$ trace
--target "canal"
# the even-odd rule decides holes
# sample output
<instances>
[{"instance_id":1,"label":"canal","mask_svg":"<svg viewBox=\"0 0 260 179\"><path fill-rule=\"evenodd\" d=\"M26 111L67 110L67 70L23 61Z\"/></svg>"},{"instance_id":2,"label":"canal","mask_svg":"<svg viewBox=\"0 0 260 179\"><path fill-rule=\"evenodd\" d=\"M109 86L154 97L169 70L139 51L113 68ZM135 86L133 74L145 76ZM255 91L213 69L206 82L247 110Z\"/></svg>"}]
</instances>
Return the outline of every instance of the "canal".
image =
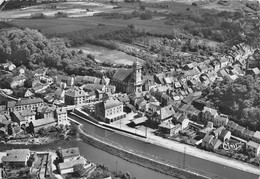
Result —
<instances>
[{"instance_id":1,"label":"canal","mask_svg":"<svg viewBox=\"0 0 260 179\"><path fill-rule=\"evenodd\" d=\"M258 179L258 176L250 173L226 166L213 162L199 158L186 154L185 158L183 153L172 150L159 146L148 143L129 137L118 134L108 130L105 130L94 125L75 116L70 115L70 117L78 121L83 124L85 129L89 132L109 140L120 144L123 146L130 148L159 157L159 158L173 162L180 166L183 166L188 169L199 172L199 173L203 171L209 175L213 178L223 178L234 179L232 178L241 179ZM115 165L115 161L114 159L111 165ZM158 178L152 177L150 177L156 179ZM138 173L137 171L133 173ZM143 176L142 174L142 178L144 178Z\"/></svg>"}]
</instances>

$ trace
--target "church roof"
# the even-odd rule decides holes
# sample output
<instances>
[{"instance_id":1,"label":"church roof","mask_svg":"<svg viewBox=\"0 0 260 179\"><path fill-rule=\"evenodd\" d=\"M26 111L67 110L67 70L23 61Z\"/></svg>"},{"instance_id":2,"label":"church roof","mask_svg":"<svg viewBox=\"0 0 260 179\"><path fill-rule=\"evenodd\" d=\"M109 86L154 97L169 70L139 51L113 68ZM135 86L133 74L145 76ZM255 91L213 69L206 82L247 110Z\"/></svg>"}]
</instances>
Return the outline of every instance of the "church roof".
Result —
<instances>
[{"instance_id":1,"label":"church roof","mask_svg":"<svg viewBox=\"0 0 260 179\"><path fill-rule=\"evenodd\" d=\"M131 76L131 73L134 71L131 69L118 69L114 76L113 75L113 79L124 82L128 82L130 80Z\"/></svg>"}]
</instances>

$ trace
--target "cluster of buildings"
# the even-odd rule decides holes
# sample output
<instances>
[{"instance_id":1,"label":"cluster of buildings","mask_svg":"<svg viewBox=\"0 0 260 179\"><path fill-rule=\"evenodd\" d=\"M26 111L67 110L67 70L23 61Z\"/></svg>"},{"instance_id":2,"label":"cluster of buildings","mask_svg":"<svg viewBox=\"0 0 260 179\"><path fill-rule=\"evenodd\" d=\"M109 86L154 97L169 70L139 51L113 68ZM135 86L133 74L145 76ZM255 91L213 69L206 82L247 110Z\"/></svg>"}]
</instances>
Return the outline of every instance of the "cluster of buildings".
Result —
<instances>
[{"instance_id":1,"label":"cluster of buildings","mask_svg":"<svg viewBox=\"0 0 260 179\"><path fill-rule=\"evenodd\" d=\"M58 125L68 125L69 123L67 117L67 112L66 108L62 107L58 107L54 105L46 105L42 99L38 98L27 98L15 100L9 99L8 96L1 96L2 100L2 104L0 106L0 132L1 136L6 135L14 135L15 133L13 129L16 127L26 130L29 126L32 133L37 132L40 128Z\"/></svg>"},{"instance_id":2,"label":"cluster of buildings","mask_svg":"<svg viewBox=\"0 0 260 179\"><path fill-rule=\"evenodd\" d=\"M254 153L255 156L258 156L260 153L260 132L258 131L252 131L243 126L240 125L233 121L228 118L228 116L221 114L219 114L217 110L211 108L205 107L204 108L202 112L201 119L204 123L207 122L207 126L199 132L204 133L204 137L202 141L202 145L209 149L213 150L218 148L222 143L223 142L230 139L231 135L237 137L246 141L246 148ZM212 128L216 126L216 129Z\"/></svg>"},{"instance_id":3,"label":"cluster of buildings","mask_svg":"<svg viewBox=\"0 0 260 179\"><path fill-rule=\"evenodd\" d=\"M53 163L53 158L51 153L47 152L33 152L28 149L14 149L8 150L0 153L0 175L4 178L17 178L18 176L26 178L29 175L34 176L33 178L43 179L51 176L53 171L55 170ZM57 151L58 157L58 161L61 161L57 165L57 171L62 175L71 173L75 172L73 167L76 165L82 165L85 170L85 175L92 171L96 168L95 164L86 160L85 158L81 156L78 148L69 148L67 149L58 149ZM24 170L26 172L20 172ZM22 176L21 173L25 173Z\"/></svg>"},{"instance_id":4,"label":"cluster of buildings","mask_svg":"<svg viewBox=\"0 0 260 179\"><path fill-rule=\"evenodd\" d=\"M74 166L77 165L83 165L84 168L86 173L89 172L93 171L96 167L92 162L88 162L85 158L81 156L78 148L76 147L74 148L62 149L58 149L59 161L61 161L62 162L58 163L57 168L60 174L64 175L65 174L73 173L74 171Z\"/></svg>"}]
</instances>

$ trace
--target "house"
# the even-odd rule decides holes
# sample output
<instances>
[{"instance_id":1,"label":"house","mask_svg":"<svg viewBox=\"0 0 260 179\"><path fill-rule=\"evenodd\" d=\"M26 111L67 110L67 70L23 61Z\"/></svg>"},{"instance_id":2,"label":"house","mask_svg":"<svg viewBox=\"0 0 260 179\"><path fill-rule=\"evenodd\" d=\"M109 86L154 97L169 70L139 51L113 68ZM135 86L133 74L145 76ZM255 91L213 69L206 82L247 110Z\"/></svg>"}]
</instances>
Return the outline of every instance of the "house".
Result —
<instances>
[{"instance_id":1,"label":"house","mask_svg":"<svg viewBox=\"0 0 260 179\"><path fill-rule=\"evenodd\" d=\"M214 59L211 63L212 66L215 72L219 71L220 67L220 65L219 61L215 60Z\"/></svg>"},{"instance_id":2,"label":"house","mask_svg":"<svg viewBox=\"0 0 260 179\"><path fill-rule=\"evenodd\" d=\"M35 120L35 118L36 112L35 112L30 109L27 109L20 112L21 117L23 117L27 122L28 120L28 123L34 120Z\"/></svg>"},{"instance_id":3,"label":"house","mask_svg":"<svg viewBox=\"0 0 260 179\"><path fill-rule=\"evenodd\" d=\"M75 148L61 149L60 151L61 157L60 155L62 162L70 162L77 159L77 158L81 156L80 155L79 148L77 147L73 147Z\"/></svg>"},{"instance_id":4,"label":"house","mask_svg":"<svg viewBox=\"0 0 260 179\"><path fill-rule=\"evenodd\" d=\"M70 89L65 92L65 103L68 105L80 105L85 103L85 100L86 96L84 90L77 88L73 89Z\"/></svg>"},{"instance_id":5,"label":"house","mask_svg":"<svg viewBox=\"0 0 260 179\"><path fill-rule=\"evenodd\" d=\"M6 156L3 156L2 158L2 162L4 166L8 166L19 167L26 167L27 165L27 161L29 160L30 154L30 150L28 149L13 149L11 150L7 150L6 152Z\"/></svg>"},{"instance_id":6,"label":"house","mask_svg":"<svg viewBox=\"0 0 260 179\"><path fill-rule=\"evenodd\" d=\"M221 115L217 115L213 120L213 122L214 126L218 127L222 126L226 126L229 120L228 116L227 115L219 114Z\"/></svg>"},{"instance_id":7,"label":"house","mask_svg":"<svg viewBox=\"0 0 260 179\"><path fill-rule=\"evenodd\" d=\"M259 156L260 150L260 144L253 141L250 141L246 143L246 147L247 151L253 151L251 152L255 155L253 156Z\"/></svg>"},{"instance_id":8,"label":"house","mask_svg":"<svg viewBox=\"0 0 260 179\"><path fill-rule=\"evenodd\" d=\"M5 63L2 63L1 66L4 70L7 70L12 72L16 67L13 63L9 62Z\"/></svg>"},{"instance_id":9,"label":"house","mask_svg":"<svg viewBox=\"0 0 260 179\"><path fill-rule=\"evenodd\" d=\"M62 175L72 173L74 172L74 166L77 165L82 164L84 168L87 168L89 167L86 167L86 161L83 157L78 157L77 159L67 162L59 163L57 168L58 168L59 173ZM90 163L89 165L87 165L88 166L92 166L91 165Z\"/></svg>"},{"instance_id":10,"label":"house","mask_svg":"<svg viewBox=\"0 0 260 179\"><path fill-rule=\"evenodd\" d=\"M47 72L48 68L39 68L35 70L34 73L34 77L36 77L45 76Z\"/></svg>"},{"instance_id":11,"label":"house","mask_svg":"<svg viewBox=\"0 0 260 179\"><path fill-rule=\"evenodd\" d=\"M112 99L105 100L101 102L95 104L95 115L101 120L108 123L113 122L120 119L125 118L126 115L124 111L123 113L123 103L122 103L116 99L110 98Z\"/></svg>"},{"instance_id":12,"label":"house","mask_svg":"<svg viewBox=\"0 0 260 179\"><path fill-rule=\"evenodd\" d=\"M242 135L244 131L246 128L242 126L238 125L233 132L233 136L234 135L238 137L242 137Z\"/></svg>"},{"instance_id":13,"label":"house","mask_svg":"<svg viewBox=\"0 0 260 179\"><path fill-rule=\"evenodd\" d=\"M227 130L231 131L231 133L233 133L235 129L238 125L238 124L233 121L229 120L229 121L226 126L225 126Z\"/></svg>"},{"instance_id":14,"label":"house","mask_svg":"<svg viewBox=\"0 0 260 179\"><path fill-rule=\"evenodd\" d=\"M28 109L34 110L38 107L44 106L42 105L44 104L42 99L40 98L26 98L24 99L20 99L17 101L8 101L7 106L7 110L11 112L14 111L20 111Z\"/></svg>"},{"instance_id":15,"label":"house","mask_svg":"<svg viewBox=\"0 0 260 179\"><path fill-rule=\"evenodd\" d=\"M10 86L13 90L15 88L24 86L24 83L26 79L26 76L22 75L17 76L13 77L12 81L10 82Z\"/></svg>"},{"instance_id":16,"label":"house","mask_svg":"<svg viewBox=\"0 0 260 179\"><path fill-rule=\"evenodd\" d=\"M223 58L222 56L219 60L220 66L220 68L225 68L229 63L229 62L228 58L227 58L223 56Z\"/></svg>"},{"instance_id":17,"label":"house","mask_svg":"<svg viewBox=\"0 0 260 179\"><path fill-rule=\"evenodd\" d=\"M166 76L164 73L159 73L161 74L155 74L154 77L154 81L158 84L163 84L161 85L165 84L164 79Z\"/></svg>"},{"instance_id":18,"label":"house","mask_svg":"<svg viewBox=\"0 0 260 179\"><path fill-rule=\"evenodd\" d=\"M167 120L172 119L172 118L175 113L175 111L171 105L170 105L168 106L167 106L160 108L161 109L157 111L153 114L151 119L156 122L161 123L162 121L166 121Z\"/></svg>"},{"instance_id":19,"label":"house","mask_svg":"<svg viewBox=\"0 0 260 179\"><path fill-rule=\"evenodd\" d=\"M63 100L65 97L65 90L61 88L59 88L55 91L54 95L54 98L59 100Z\"/></svg>"},{"instance_id":20,"label":"house","mask_svg":"<svg viewBox=\"0 0 260 179\"><path fill-rule=\"evenodd\" d=\"M231 136L231 132L225 129L223 129L219 135L218 138L223 142L230 139Z\"/></svg>"},{"instance_id":21,"label":"house","mask_svg":"<svg viewBox=\"0 0 260 179\"><path fill-rule=\"evenodd\" d=\"M214 150L218 149L222 143L219 139L215 138L213 138L210 142L209 149L213 151Z\"/></svg>"},{"instance_id":22,"label":"house","mask_svg":"<svg viewBox=\"0 0 260 179\"><path fill-rule=\"evenodd\" d=\"M145 116L141 117L135 119L132 119L131 122L126 125L130 125L128 126L133 127L139 126L145 124L146 120L147 122L147 117Z\"/></svg>"},{"instance_id":23,"label":"house","mask_svg":"<svg viewBox=\"0 0 260 179\"><path fill-rule=\"evenodd\" d=\"M189 123L189 119L185 116L184 115L180 116L177 120L177 124L178 122L181 126L181 130L183 130L187 128Z\"/></svg>"},{"instance_id":24,"label":"house","mask_svg":"<svg viewBox=\"0 0 260 179\"><path fill-rule=\"evenodd\" d=\"M16 122L20 125L18 126L26 125L24 126L28 125L28 121L24 118L22 117L20 112L19 111L15 111L11 113L11 117L13 122Z\"/></svg>"},{"instance_id":25,"label":"house","mask_svg":"<svg viewBox=\"0 0 260 179\"><path fill-rule=\"evenodd\" d=\"M26 98L34 96L34 94L31 89L27 89L24 95L25 98L26 96Z\"/></svg>"},{"instance_id":26,"label":"house","mask_svg":"<svg viewBox=\"0 0 260 179\"><path fill-rule=\"evenodd\" d=\"M56 109L56 106L41 106L43 107L38 107L36 110L36 117L37 119L48 118L54 118L54 113Z\"/></svg>"},{"instance_id":27,"label":"house","mask_svg":"<svg viewBox=\"0 0 260 179\"><path fill-rule=\"evenodd\" d=\"M54 79L55 82L59 84L60 84L64 83L65 85L65 87L69 86L67 87L73 87L74 86L75 78L74 77L59 75L57 75Z\"/></svg>"},{"instance_id":28,"label":"house","mask_svg":"<svg viewBox=\"0 0 260 179\"><path fill-rule=\"evenodd\" d=\"M248 140L253 140L253 138L254 134L256 133L248 129L245 129L242 134L242 138L247 140L250 141Z\"/></svg>"},{"instance_id":29,"label":"house","mask_svg":"<svg viewBox=\"0 0 260 179\"><path fill-rule=\"evenodd\" d=\"M174 125L170 122L163 122L158 126L158 130L163 133L168 137L172 137L171 136L176 134L180 132L179 131L181 130L181 125L177 124L179 125Z\"/></svg>"},{"instance_id":30,"label":"house","mask_svg":"<svg viewBox=\"0 0 260 179\"><path fill-rule=\"evenodd\" d=\"M222 126L218 128L214 130L213 130L211 134L216 138L218 138L218 137L225 128L226 127Z\"/></svg>"},{"instance_id":31,"label":"house","mask_svg":"<svg viewBox=\"0 0 260 179\"><path fill-rule=\"evenodd\" d=\"M207 149L211 148L210 147L210 143L214 137L213 135L204 135L206 136L202 139L202 143L201 146L206 148Z\"/></svg>"},{"instance_id":32,"label":"house","mask_svg":"<svg viewBox=\"0 0 260 179\"><path fill-rule=\"evenodd\" d=\"M225 78L223 77L228 76L228 73L223 69L219 70L217 73L218 77Z\"/></svg>"},{"instance_id":33,"label":"house","mask_svg":"<svg viewBox=\"0 0 260 179\"><path fill-rule=\"evenodd\" d=\"M39 78L41 82L49 85L53 83L54 81L52 80L54 79L48 76L40 76Z\"/></svg>"},{"instance_id":34,"label":"house","mask_svg":"<svg viewBox=\"0 0 260 179\"><path fill-rule=\"evenodd\" d=\"M110 78L103 76L101 79L100 84L105 85L109 85L110 83Z\"/></svg>"},{"instance_id":35,"label":"house","mask_svg":"<svg viewBox=\"0 0 260 179\"><path fill-rule=\"evenodd\" d=\"M100 84L101 79L96 77L90 76L84 76L83 79L83 83L86 84Z\"/></svg>"},{"instance_id":36,"label":"house","mask_svg":"<svg viewBox=\"0 0 260 179\"><path fill-rule=\"evenodd\" d=\"M146 107L145 109L147 102L145 99L142 98L140 99L136 102L136 109L144 111L146 111Z\"/></svg>"},{"instance_id":37,"label":"house","mask_svg":"<svg viewBox=\"0 0 260 179\"><path fill-rule=\"evenodd\" d=\"M253 75L254 76L258 76L260 73L260 71L258 67L255 67L255 68L248 70L247 69L247 74Z\"/></svg>"},{"instance_id":38,"label":"house","mask_svg":"<svg viewBox=\"0 0 260 179\"><path fill-rule=\"evenodd\" d=\"M214 138L214 136L212 135L206 135L202 140L202 147L206 148L208 150L214 150L218 148L222 143L218 138Z\"/></svg>"},{"instance_id":39,"label":"house","mask_svg":"<svg viewBox=\"0 0 260 179\"><path fill-rule=\"evenodd\" d=\"M212 121L212 123L218 114L217 110L210 108L209 108L205 106L202 112L202 119L204 122L207 121Z\"/></svg>"},{"instance_id":40,"label":"house","mask_svg":"<svg viewBox=\"0 0 260 179\"><path fill-rule=\"evenodd\" d=\"M252 141L256 142L260 144L260 132L258 131L256 131L253 136L253 137Z\"/></svg>"},{"instance_id":41,"label":"house","mask_svg":"<svg viewBox=\"0 0 260 179\"><path fill-rule=\"evenodd\" d=\"M59 125L63 124L64 125L68 124L67 114L67 110L64 108L60 107L56 109L55 113L55 117L57 120L57 124Z\"/></svg>"},{"instance_id":42,"label":"house","mask_svg":"<svg viewBox=\"0 0 260 179\"><path fill-rule=\"evenodd\" d=\"M210 134L213 130L213 123L212 122L208 122L208 123L205 128L199 130L199 134L198 132L200 138L204 138L206 135Z\"/></svg>"},{"instance_id":43,"label":"house","mask_svg":"<svg viewBox=\"0 0 260 179\"><path fill-rule=\"evenodd\" d=\"M141 65L138 61L133 64L133 69L118 69L116 73L114 75L111 81L111 84L115 86L117 91L129 94L132 93L138 93L142 92L142 75L141 70L142 66Z\"/></svg>"},{"instance_id":44,"label":"house","mask_svg":"<svg viewBox=\"0 0 260 179\"><path fill-rule=\"evenodd\" d=\"M46 127L46 128L51 126L55 126L56 124L56 119L52 118L45 118L41 119L38 119L30 122L31 125L32 123L33 131L36 132L37 132L42 128Z\"/></svg>"}]
</instances>

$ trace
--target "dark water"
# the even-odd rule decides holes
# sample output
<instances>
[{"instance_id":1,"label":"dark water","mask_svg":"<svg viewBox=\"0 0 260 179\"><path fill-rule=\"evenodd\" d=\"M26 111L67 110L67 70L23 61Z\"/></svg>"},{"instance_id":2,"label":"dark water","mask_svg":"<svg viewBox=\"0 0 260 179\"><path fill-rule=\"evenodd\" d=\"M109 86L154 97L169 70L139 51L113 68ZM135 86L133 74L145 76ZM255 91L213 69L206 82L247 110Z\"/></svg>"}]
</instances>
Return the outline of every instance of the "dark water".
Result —
<instances>
[{"instance_id":1,"label":"dark water","mask_svg":"<svg viewBox=\"0 0 260 179\"><path fill-rule=\"evenodd\" d=\"M184 154L179 152L168 149L155 145L154 145L141 141L125 136L120 135L110 131L102 129L93 125L74 116L69 116L74 119L84 124L84 128L89 132L94 134L100 136L127 147L138 150L144 153L148 153L166 160L171 161L175 163L180 166L185 166L185 168L199 172L203 171L204 172L211 176L211 178L218 178L239 179L258 179L258 176L240 170L225 166L206 160L189 155L185 155L184 159Z\"/></svg>"}]
</instances>

